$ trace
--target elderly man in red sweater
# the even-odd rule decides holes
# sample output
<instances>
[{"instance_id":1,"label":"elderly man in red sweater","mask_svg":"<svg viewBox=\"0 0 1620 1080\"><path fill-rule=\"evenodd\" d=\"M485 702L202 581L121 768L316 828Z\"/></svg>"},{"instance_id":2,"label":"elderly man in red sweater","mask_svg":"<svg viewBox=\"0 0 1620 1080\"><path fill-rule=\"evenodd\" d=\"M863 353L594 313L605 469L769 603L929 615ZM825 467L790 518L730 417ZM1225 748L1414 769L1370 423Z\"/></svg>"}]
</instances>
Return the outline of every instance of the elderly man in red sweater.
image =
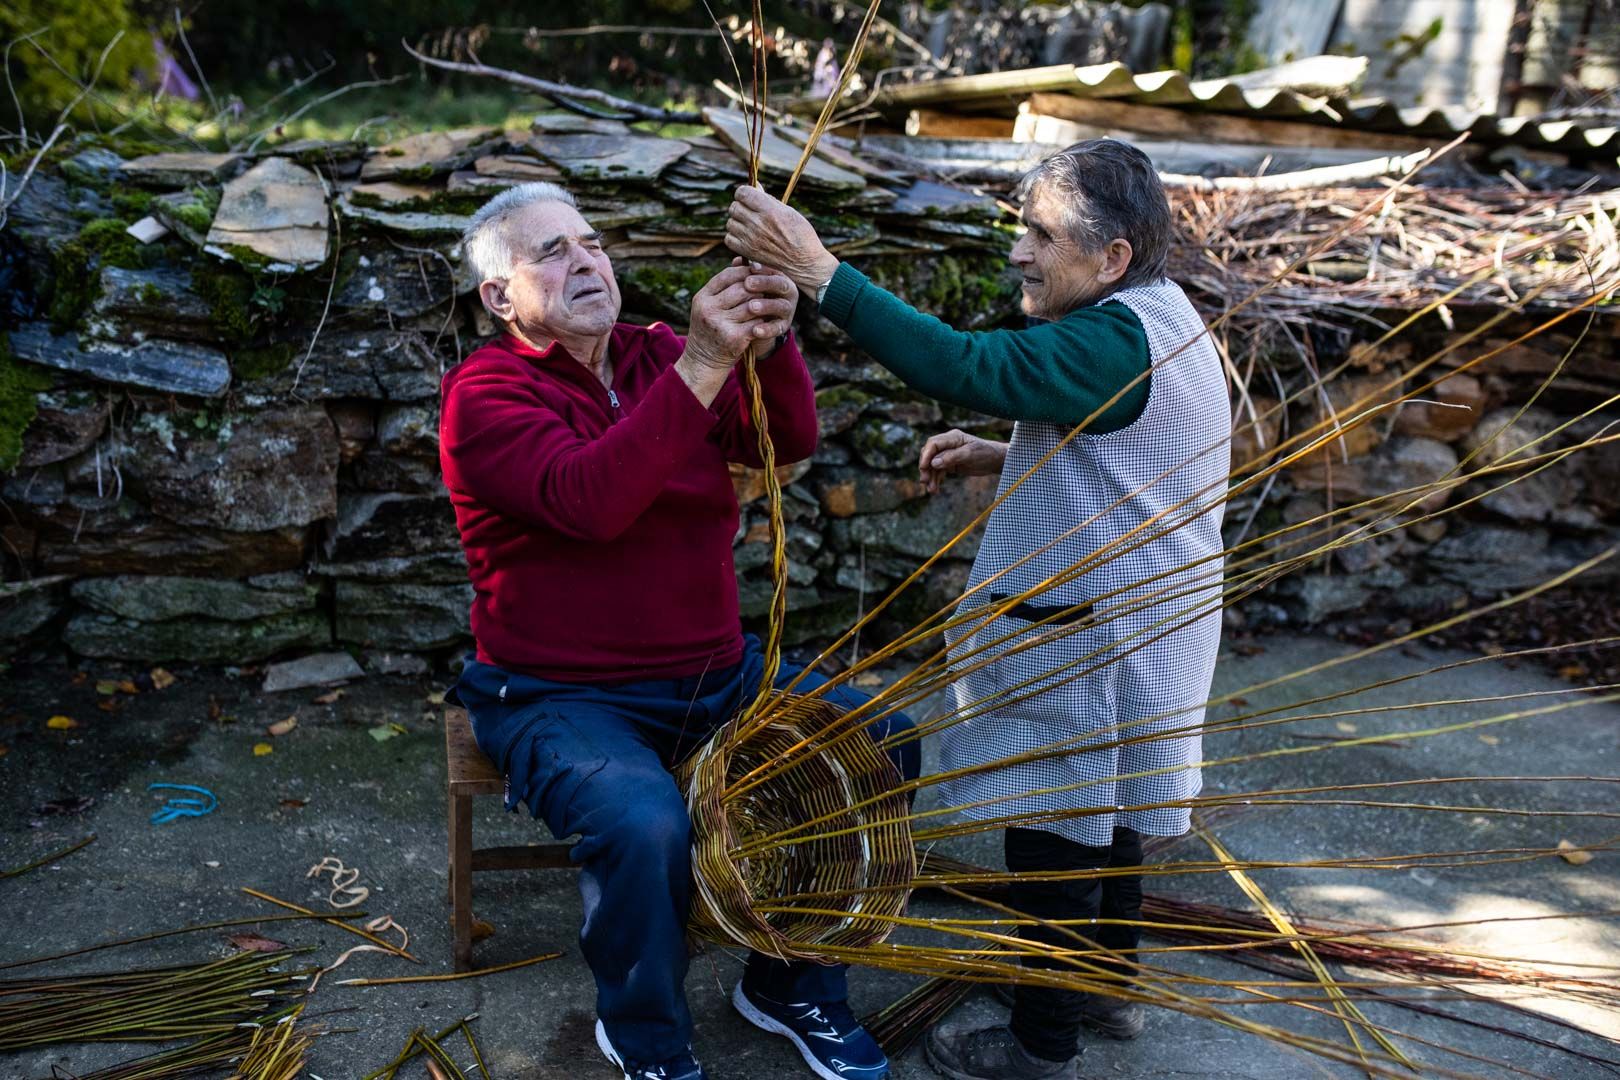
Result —
<instances>
[{"instance_id":1,"label":"elderly man in red sweater","mask_svg":"<svg viewBox=\"0 0 1620 1080\"><path fill-rule=\"evenodd\" d=\"M761 466L747 398L733 369L750 345L757 346L761 395L779 462L810 456L818 433L812 382L789 330L798 291L783 275L742 264L722 270L694 296L686 338L666 326L619 323L620 293L600 236L559 186L534 182L497 195L473 217L463 241L485 307L505 332L446 374L442 389L441 458L475 592L471 621L477 648L455 686L481 748L507 776L509 810L521 802L559 838L574 835L584 913L580 946L597 982L597 1045L628 1080L701 1080L684 993L691 825L670 771L757 690L764 671L759 641L740 630L732 544L740 518L727 463ZM887 1059L847 1006L843 967L787 963L754 955L731 998L754 1025L791 1039L813 1072L827 1080L881 1080ZM903 776L918 772L916 742L893 752ZM870 730L879 739L911 724L896 716ZM826 696L848 708L866 699L841 687ZM798 672L785 664L779 684ZM804 690L825 681L808 675Z\"/></svg>"}]
</instances>

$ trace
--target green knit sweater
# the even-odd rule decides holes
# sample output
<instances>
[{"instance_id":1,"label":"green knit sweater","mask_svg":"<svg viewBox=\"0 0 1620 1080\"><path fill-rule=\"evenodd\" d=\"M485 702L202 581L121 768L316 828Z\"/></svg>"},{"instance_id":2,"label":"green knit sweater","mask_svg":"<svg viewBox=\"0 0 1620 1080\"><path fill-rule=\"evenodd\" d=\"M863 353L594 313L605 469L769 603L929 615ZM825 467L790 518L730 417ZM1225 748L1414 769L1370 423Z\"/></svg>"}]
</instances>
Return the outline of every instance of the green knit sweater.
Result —
<instances>
[{"instance_id":1,"label":"green knit sweater","mask_svg":"<svg viewBox=\"0 0 1620 1080\"><path fill-rule=\"evenodd\" d=\"M846 263L840 265L826 292L820 312L845 331L862 348L910 386L937 399L1006 419L1075 425L1119 395L1085 430L1100 435L1126 427L1140 416L1148 401L1150 357L1145 330L1134 312L1117 300L1080 308L1057 320L1018 330L961 332L903 302Z\"/></svg>"}]
</instances>

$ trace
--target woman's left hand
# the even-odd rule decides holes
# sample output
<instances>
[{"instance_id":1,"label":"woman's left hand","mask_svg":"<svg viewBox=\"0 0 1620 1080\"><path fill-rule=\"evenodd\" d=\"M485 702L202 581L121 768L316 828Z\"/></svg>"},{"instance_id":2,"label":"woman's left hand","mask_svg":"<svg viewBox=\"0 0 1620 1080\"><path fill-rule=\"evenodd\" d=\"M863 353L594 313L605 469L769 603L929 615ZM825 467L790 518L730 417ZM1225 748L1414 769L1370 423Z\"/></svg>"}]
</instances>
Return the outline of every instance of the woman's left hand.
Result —
<instances>
[{"instance_id":1,"label":"woman's left hand","mask_svg":"<svg viewBox=\"0 0 1620 1080\"><path fill-rule=\"evenodd\" d=\"M752 261L778 270L792 280L801 292L812 293L832 277L839 264L821 242L814 229L803 215L757 188L745 186L738 188L730 211L726 236L727 246L734 252Z\"/></svg>"}]
</instances>

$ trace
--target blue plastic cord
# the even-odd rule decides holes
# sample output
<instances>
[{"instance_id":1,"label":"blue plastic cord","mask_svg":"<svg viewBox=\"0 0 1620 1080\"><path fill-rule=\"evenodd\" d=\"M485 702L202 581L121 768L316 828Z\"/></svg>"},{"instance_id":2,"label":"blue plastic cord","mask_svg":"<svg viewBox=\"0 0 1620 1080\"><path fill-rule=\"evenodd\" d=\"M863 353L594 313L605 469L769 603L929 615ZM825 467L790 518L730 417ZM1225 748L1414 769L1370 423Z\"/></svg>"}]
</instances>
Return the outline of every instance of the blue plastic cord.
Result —
<instances>
[{"instance_id":1,"label":"blue plastic cord","mask_svg":"<svg viewBox=\"0 0 1620 1080\"><path fill-rule=\"evenodd\" d=\"M218 804L217 797L208 789L192 785L160 783L150 783L147 790L168 790L188 792L203 796L203 799L171 797L150 819L153 824L166 824L184 817L201 817L215 810Z\"/></svg>"}]
</instances>

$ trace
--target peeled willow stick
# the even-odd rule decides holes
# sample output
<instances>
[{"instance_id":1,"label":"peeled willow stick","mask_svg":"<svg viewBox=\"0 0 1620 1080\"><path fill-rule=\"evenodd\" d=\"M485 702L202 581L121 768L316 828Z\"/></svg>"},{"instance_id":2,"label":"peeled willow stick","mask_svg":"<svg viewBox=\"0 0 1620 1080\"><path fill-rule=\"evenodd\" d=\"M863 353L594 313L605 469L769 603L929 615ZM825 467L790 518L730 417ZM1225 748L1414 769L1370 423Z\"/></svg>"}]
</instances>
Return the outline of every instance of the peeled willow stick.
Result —
<instances>
[{"instance_id":1,"label":"peeled willow stick","mask_svg":"<svg viewBox=\"0 0 1620 1080\"><path fill-rule=\"evenodd\" d=\"M368 912L360 911L329 915L308 912L296 915L277 915L229 920L197 925L112 941L62 953L31 958L0 965L1 971L74 957L97 951L197 932L273 922L292 921L313 918L331 921L338 919L352 920L365 917Z\"/></svg>"},{"instance_id":2,"label":"peeled willow stick","mask_svg":"<svg viewBox=\"0 0 1620 1080\"><path fill-rule=\"evenodd\" d=\"M465 972L430 975L372 978L355 978L336 981L338 986L370 986L433 982L445 982L474 978L520 968L556 959L562 956L563 952L552 952L522 960L492 967Z\"/></svg>"},{"instance_id":3,"label":"peeled willow stick","mask_svg":"<svg viewBox=\"0 0 1620 1080\"><path fill-rule=\"evenodd\" d=\"M13 869L0 872L0 880L18 876L56 861L83 848L98 838L94 833L84 839L68 847L30 863Z\"/></svg>"}]
</instances>

